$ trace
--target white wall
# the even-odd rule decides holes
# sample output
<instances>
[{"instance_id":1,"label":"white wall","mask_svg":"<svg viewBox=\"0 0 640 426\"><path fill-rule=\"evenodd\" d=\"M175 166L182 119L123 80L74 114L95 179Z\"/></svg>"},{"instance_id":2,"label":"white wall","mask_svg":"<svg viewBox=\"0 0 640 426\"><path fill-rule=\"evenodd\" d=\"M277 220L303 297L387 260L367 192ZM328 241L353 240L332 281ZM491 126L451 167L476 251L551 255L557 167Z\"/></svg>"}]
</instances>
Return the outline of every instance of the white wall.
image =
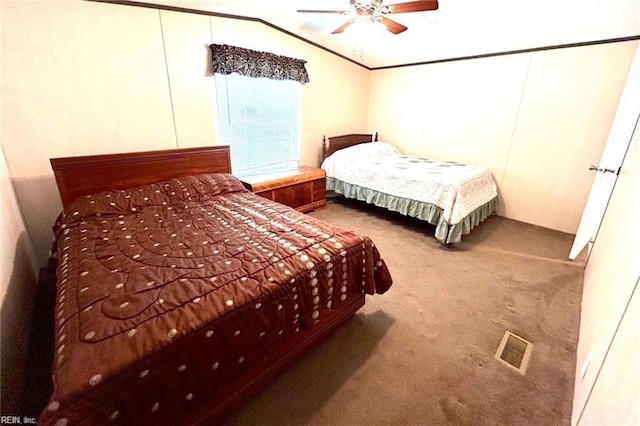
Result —
<instances>
[{"instance_id":1,"label":"white wall","mask_svg":"<svg viewBox=\"0 0 640 426\"><path fill-rule=\"evenodd\" d=\"M598 379L594 384L593 390L579 423L581 425L640 425L640 405L638 401L640 397L640 369L638 365L638 354L640 350L640 342L638 338L640 334L640 282L636 282L635 292L630 300L625 314L621 319L619 328L611 342L611 346L602 366Z\"/></svg>"},{"instance_id":2,"label":"white wall","mask_svg":"<svg viewBox=\"0 0 640 426\"><path fill-rule=\"evenodd\" d=\"M40 263L44 264L53 237L51 228L61 207L49 162L51 157L171 148L176 147L169 92L158 12L150 9L117 7L104 4L83 2L9 2L2 1L2 137L7 162L25 221Z\"/></svg>"},{"instance_id":3,"label":"white wall","mask_svg":"<svg viewBox=\"0 0 640 426\"><path fill-rule=\"evenodd\" d=\"M26 362L30 323L36 285L37 267L32 247L19 210L2 149L0 148L0 221L2 225L0 244L0 346L1 406L3 415L18 415L17 405L22 389Z\"/></svg>"},{"instance_id":4,"label":"white wall","mask_svg":"<svg viewBox=\"0 0 640 426\"><path fill-rule=\"evenodd\" d=\"M483 164L489 167L497 181L500 194L499 215L570 233L576 231L593 178L587 166L598 163L625 81L637 42L629 42L589 46L373 71L371 81L368 128L379 131L381 139L392 143L402 150L413 155Z\"/></svg>"},{"instance_id":5,"label":"white wall","mask_svg":"<svg viewBox=\"0 0 640 426\"><path fill-rule=\"evenodd\" d=\"M311 82L302 88L302 122L300 163L317 166L322 135L344 133L365 128L369 80L368 70L259 23L103 3L58 1L38 2L2 1L2 138L7 162L27 227L40 263L44 265L51 242L51 227L61 207L49 161L53 157L150 150L211 145L217 145L214 80L208 71L208 44L214 42L232 44L305 59Z\"/></svg>"}]
</instances>

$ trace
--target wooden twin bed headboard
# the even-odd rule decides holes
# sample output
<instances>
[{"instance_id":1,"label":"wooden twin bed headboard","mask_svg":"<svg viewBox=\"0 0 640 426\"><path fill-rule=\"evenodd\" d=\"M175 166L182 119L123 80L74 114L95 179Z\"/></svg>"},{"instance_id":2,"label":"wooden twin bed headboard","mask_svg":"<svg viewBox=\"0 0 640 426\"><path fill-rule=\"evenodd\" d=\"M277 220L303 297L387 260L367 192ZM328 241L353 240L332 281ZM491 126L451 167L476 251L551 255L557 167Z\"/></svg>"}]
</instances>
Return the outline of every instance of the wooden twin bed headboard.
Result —
<instances>
[{"instance_id":1,"label":"wooden twin bed headboard","mask_svg":"<svg viewBox=\"0 0 640 426\"><path fill-rule=\"evenodd\" d=\"M57 158L50 159L64 208L76 199L82 196L109 190L133 188L152 183L185 176L208 173L231 173L230 150L229 146L219 146L114 154Z\"/></svg>"},{"instance_id":2,"label":"wooden twin bed headboard","mask_svg":"<svg viewBox=\"0 0 640 426\"><path fill-rule=\"evenodd\" d=\"M352 134L330 137L323 136L321 159L321 161L338 150L350 146L362 143L370 142L379 140L377 131L375 134Z\"/></svg>"}]
</instances>

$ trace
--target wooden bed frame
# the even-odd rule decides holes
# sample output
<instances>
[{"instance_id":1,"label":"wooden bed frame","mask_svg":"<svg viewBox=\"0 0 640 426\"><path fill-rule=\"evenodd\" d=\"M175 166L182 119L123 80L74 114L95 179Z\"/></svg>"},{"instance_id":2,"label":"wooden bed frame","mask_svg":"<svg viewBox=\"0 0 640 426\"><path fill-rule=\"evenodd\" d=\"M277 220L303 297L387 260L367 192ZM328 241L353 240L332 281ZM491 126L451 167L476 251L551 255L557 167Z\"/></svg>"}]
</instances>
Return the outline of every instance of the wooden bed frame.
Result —
<instances>
[{"instance_id":1,"label":"wooden bed frame","mask_svg":"<svg viewBox=\"0 0 640 426\"><path fill-rule=\"evenodd\" d=\"M377 132L373 134L350 134L332 137L328 138L324 135L322 142L321 161L322 161L337 150L362 143L378 141L378 134Z\"/></svg>"},{"instance_id":2,"label":"wooden bed frame","mask_svg":"<svg viewBox=\"0 0 640 426\"><path fill-rule=\"evenodd\" d=\"M231 173L229 146L210 147L89 156L50 159L64 207L79 197L107 190L132 188L177 177L206 173ZM191 413L185 413L185 424L193 424L206 425L219 422L229 416L297 360L314 348L354 315L364 304L366 296L362 295L338 311L334 309L318 329L302 330L291 339L283 344L279 351L247 373L238 381L225 390L224 394L214 400L204 409Z\"/></svg>"},{"instance_id":3,"label":"wooden bed frame","mask_svg":"<svg viewBox=\"0 0 640 426\"><path fill-rule=\"evenodd\" d=\"M229 145L208 147L101 155L58 158L50 159L63 205L66 208L70 203L81 196L88 195L108 190L133 188L156 182L192 175L206 173L231 173L230 152Z\"/></svg>"}]
</instances>

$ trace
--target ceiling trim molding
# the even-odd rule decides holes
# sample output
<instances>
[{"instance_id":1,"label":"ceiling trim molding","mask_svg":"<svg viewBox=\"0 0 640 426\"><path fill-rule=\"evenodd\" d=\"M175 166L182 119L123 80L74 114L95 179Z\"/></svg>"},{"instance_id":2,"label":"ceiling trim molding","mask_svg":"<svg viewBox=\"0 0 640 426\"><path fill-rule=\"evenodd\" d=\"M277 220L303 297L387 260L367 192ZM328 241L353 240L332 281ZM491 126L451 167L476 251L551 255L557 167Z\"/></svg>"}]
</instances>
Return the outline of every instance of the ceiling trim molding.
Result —
<instances>
[{"instance_id":1,"label":"ceiling trim molding","mask_svg":"<svg viewBox=\"0 0 640 426\"><path fill-rule=\"evenodd\" d=\"M144 3L132 0L84 0L89 2L104 3L147 8L171 11L189 13L223 18L241 20L255 22L262 24L327 52L337 56L343 59L368 70L373 69L346 56L325 47L319 44L291 32L283 28L273 24L260 18L237 15L187 8L148 3Z\"/></svg>"},{"instance_id":2,"label":"ceiling trim molding","mask_svg":"<svg viewBox=\"0 0 640 426\"><path fill-rule=\"evenodd\" d=\"M133 0L83 0L88 2L104 3L147 8L204 15L223 18L241 20L259 23L339 57L347 61L371 71L451 62L527 53L568 48L632 41L636 40L640 40L640 34L630 36L564 44L546 46L474 55L439 59L419 62L376 67L370 67L337 52L260 18L187 8L151 3L145 3Z\"/></svg>"},{"instance_id":3,"label":"ceiling trim molding","mask_svg":"<svg viewBox=\"0 0 640 426\"><path fill-rule=\"evenodd\" d=\"M551 50L588 46L594 45L615 43L640 40L640 35L634 35L632 36L597 40L584 42L580 42L556 45L547 46L515 50L475 55L450 58L412 63L386 66L369 68L371 70L380 70L397 68L424 65L434 64L475 59L520 54Z\"/></svg>"}]
</instances>

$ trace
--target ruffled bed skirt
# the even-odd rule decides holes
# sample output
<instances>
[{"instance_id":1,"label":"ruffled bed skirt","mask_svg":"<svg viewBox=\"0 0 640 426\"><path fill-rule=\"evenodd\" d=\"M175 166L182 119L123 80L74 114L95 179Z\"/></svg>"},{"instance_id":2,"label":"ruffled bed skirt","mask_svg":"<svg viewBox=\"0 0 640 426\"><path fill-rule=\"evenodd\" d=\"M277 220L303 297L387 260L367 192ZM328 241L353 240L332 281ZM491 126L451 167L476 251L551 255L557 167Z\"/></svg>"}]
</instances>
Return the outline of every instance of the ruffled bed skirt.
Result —
<instances>
[{"instance_id":1,"label":"ruffled bed skirt","mask_svg":"<svg viewBox=\"0 0 640 426\"><path fill-rule=\"evenodd\" d=\"M473 211L458 223L450 224L442 218L443 209L433 204L382 193L371 189L347 183L335 178L327 177L326 182L327 190L332 190L348 198L360 200L408 216L417 218L436 226L435 237L444 244L460 242L463 235L469 234L471 230L482 222L494 212L497 206L498 198L496 197Z\"/></svg>"}]
</instances>

